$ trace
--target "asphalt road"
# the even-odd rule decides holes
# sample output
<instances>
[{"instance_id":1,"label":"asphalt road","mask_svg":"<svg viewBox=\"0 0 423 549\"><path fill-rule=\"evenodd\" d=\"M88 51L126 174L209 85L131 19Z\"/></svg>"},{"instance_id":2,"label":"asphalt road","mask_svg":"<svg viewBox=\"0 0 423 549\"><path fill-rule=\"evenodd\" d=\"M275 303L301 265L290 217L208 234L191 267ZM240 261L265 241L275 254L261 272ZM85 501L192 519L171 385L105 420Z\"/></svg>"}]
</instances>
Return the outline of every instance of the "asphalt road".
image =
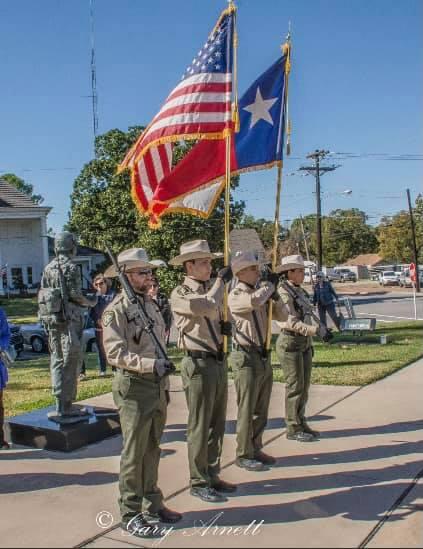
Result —
<instances>
[{"instance_id":1,"label":"asphalt road","mask_svg":"<svg viewBox=\"0 0 423 549\"><path fill-rule=\"evenodd\" d=\"M382 322L394 322L404 320L415 320L413 296L411 289L409 292L392 292L382 295L354 296L350 296L354 309L355 313L358 318L363 317L373 317ZM418 320L423 320L423 294L416 295L416 308Z\"/></svg>"}]
</instances>

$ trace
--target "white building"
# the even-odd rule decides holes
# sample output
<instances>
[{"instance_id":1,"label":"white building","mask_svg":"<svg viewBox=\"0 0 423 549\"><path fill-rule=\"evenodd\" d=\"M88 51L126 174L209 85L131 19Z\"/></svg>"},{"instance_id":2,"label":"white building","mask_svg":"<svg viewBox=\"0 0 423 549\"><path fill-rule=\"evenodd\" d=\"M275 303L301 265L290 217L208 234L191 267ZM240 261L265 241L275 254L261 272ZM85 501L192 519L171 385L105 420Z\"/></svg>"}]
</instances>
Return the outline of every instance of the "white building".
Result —
<instances>
[{"instance_id":1,"label":"white building","mask_svg":"<svg viewBox=\"0 0 423 549\"><path fill-rule=\"evenodd\" d=\"M40 281L43 268L48 263L47 216L51 208L34 204L30 198L5 181L0 178L0 296L10 292L15 293L25 286L29 288L35 287Z\"/></svg>"}]
</instances>

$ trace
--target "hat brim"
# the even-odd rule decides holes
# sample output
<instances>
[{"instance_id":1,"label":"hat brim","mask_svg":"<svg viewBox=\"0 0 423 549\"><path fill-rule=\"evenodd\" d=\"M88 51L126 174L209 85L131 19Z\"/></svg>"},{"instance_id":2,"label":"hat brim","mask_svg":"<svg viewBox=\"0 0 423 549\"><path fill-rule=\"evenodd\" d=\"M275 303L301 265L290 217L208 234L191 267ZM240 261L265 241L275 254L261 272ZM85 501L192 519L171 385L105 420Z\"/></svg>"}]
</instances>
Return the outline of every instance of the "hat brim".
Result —
<instances>
[{"instance_id":1,"label":"hat brim","mask_svg":"<svg viewBox=\"0 0 423 549\"><path fill-rule=\"evenodd\" d=\"M295 269L305 269L305 265L304 264L296 263L288 263L286 264L277 266L275 270L276 273L279 273Z\"/></svg>"},{"instance_id":2,"label":"hat brim","mask_svg":"<svg viewBox=\"0 0 423 549\"><path fill-rule=\"evenodd\" d=\"M134 269L139 268L143 268L156 269L158 266L152 263L143 261L129 261L124 264L118 264L122 267L124 267L124 272L129 272ZM118 276L118 273L114 265L111 265L105 270L104 275L107 278L114 278Z\"/></svg>"},{"instance_id":3,"label":"hat brim","mask_svg":"<svg viewBox=\"0 0 423 549\"><path fill-rule=\"evenodd\" d=\"M178 266L183 265L187 261L191 261L197 259L207 259L205 258L212 259L222 258L224 253L218 252L214 253L208 252L189 252L191 253L182 254L173 258L169 261L169 265Z\"/></svg>"},{"instance_id":4,"label":"hat brim","mask_svg":"<svg viewBox=\"0 0 423 549\"><path fill-rule=\"evenodd\" d=\"M260 266L260 264L258 260L254 260L256 261L252 261L246 262L239 268L234 269L233 265L231 266L232 268L232 270L235 275L242 271L243 270L248 268L252 266Z\"/></svg>"}]
</instances>

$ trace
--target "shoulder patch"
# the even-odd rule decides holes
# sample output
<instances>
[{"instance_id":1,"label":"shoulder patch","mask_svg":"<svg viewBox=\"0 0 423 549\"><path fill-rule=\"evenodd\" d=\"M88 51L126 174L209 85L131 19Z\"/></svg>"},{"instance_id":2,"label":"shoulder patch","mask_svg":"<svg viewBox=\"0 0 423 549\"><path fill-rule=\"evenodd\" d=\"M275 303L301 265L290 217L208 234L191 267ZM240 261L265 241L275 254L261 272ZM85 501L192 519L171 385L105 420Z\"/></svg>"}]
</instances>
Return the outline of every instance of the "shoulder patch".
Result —
<instances>
[{"instance_id":1,"label":"shoulder patch","mask_svg":"<svg viewBox=\"0 0 423 549\"><path fill-rule=\"evenodd\" d=\"M238 288L234 288L236 289L232 290L232 295L237 296L241 294L242 294L242 290Z\"/></svg>"},{"instance_id":2,"label":"shoulder patch","mask_svg":"<svg viewBox=\"0 0 423 549\"><path fill-rule=\"evenodd\" d=\"M186 285L182 285L177 288L177 294L182 297L183 297L193 292L190 287Z\"/></svg>"},{"instance_id":3,"label":"shoulder patch","mask_svg":"<svg viewBox=\"0 0 423 549\"><path fill-rule=\"evenodd\" d=\"M103 327L108 327L106 326L110 325L114 318L114 311L112 310L108 310L107 312L106 310L102 316L102 323Z\"/></svg>"}]
</instances>

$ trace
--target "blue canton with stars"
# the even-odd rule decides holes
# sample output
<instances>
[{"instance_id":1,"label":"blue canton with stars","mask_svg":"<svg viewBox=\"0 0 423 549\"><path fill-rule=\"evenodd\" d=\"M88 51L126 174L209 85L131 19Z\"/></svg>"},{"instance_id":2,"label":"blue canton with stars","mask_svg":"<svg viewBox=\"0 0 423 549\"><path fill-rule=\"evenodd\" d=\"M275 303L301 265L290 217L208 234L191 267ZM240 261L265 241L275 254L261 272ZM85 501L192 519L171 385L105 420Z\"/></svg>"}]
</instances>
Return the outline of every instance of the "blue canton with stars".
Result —
<instances>
[{"instance_id":1,"label":"blue canton with stars","mask_svg":"<svg viewBox=\"0 0 423 549\"><path fill-rule=\"evenodd\" d=\"M191 65L187 68L181 79L183 80L197 74L204 73L223 73L232 72L232 65L233 55L232 50L233 22L233 13L223 17L219 25L209 37L207 41L199 51L192 61Z\"/></svg>"}]
</instances>

